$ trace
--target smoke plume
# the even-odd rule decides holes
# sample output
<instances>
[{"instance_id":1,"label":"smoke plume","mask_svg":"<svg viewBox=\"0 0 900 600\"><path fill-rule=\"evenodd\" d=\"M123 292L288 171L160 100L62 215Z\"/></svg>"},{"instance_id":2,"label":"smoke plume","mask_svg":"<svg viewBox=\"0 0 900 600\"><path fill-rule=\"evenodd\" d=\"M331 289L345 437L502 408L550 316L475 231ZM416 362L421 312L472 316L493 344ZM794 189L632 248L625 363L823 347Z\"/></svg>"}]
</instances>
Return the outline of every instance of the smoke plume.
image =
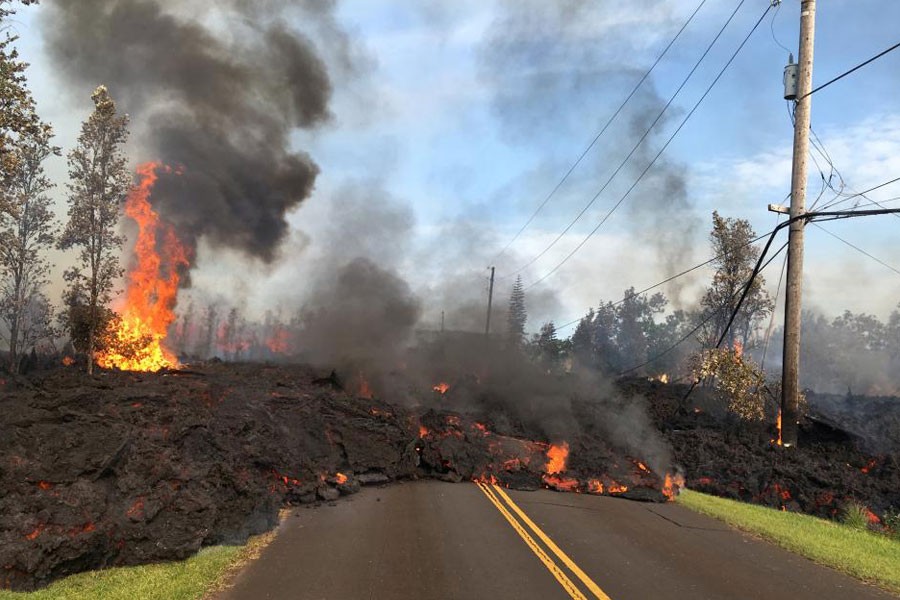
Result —
<instances>
[{"instance_id":1,"label":"smoke plume","mask_svg":"<svg viewBox=\"0 0 900 600\"><path fill-rule=\"evenodd\" d=\"M43 26L49 54L73 89L86 97L94 85L105 83L124 111L131 114L137 145L151 158L180 168L183 174L163 174L152 198L157 209L176 225L183 240L194 245L201 236L214 245L236 248L252 257L271 262L288 229L284 214L298 206L311 192L319 169L308 155L291 147L291 132L296 128L312 128L328 120L332 85L326 67L311 38L290 28L284 16L290 5L281 1L248 2L243 0L192 2L190 17L175 0L59 0L49 3ZM297 9L311 22L329 26L331 3L304 3Z\"/></svg>"}]
</instances>

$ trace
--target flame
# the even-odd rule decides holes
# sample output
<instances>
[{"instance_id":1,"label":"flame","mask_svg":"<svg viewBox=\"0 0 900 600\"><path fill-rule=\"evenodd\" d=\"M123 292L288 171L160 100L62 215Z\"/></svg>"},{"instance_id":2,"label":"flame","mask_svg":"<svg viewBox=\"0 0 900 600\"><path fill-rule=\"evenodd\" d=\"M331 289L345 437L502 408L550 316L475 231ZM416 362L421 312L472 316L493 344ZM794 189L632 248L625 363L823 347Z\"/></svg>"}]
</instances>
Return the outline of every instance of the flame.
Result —
<instances>
[{"instance_id":1,"label":"flame","mask_svg":"<svg viewBox=\"0 0 900 600\"><path fill-rule=\"evenodd\" d=\"M600 480L596 479L592 479L588 481L587 490L589 493L596 494L603 494L604 490L603 484Z\"/></svg>"},{"instance_id":2,"label":"flame","mask_svg":"<svg viewBox=\"0 0 900 600\"><path fill-rule=\"evenodd\" d=\"M649 468L643 463L637 460L636 464L639 468L640 469L645 472L650 472Z\"/></svg>"},{"instance_id":3,"label":"flame","mask_svg":"<svg viewBox=\"0 0 900 600\"><path fill-rule=\"evenodd\" d=\"M679 494L685 483L684 477L682 475L678 474L673 475L669 473L666 473L662 490L663 493L669 501L674 501L675 497Z\"/></svg>"},{"instance_id":4,"label":"flame","mask_svg":"<svg viewBox=\"0 0 900 600\"><path fill-rule=\"evenodd\" d=\"M736 340L733 345L733 350L735 359L740 359L743 354L743 344L740 340Z\"/></svg>"},{"instance_id":5,"label":"flame","mask_svg":"<svg viewBox=\"0 0 900 600\"><path fill-rule=\"evenodd\" d=\"M566 465L569 452L569 447L567 442L563 442L559 445L551 445L546 453L548 460L544 471L549 474L557 474L566 471Z\"/></svg>"},{"instance_id":6,"label":"flame","mask_svg":"<svg viewBox=\"0 0 900 600\"><path fill-rule=\"evenodd\" d=\"M782 438L782 415L780 407L777 412L776 424L777 432L777 438L776 443L779 447L783 445Z\"/></svg>"},{"instance_id":7,"label":"flame","mask_svg":"<svg viewBox=\"0 0 900 600\"><path fill-rule=\"evenodd\" d=\"M335 480L338 485L342 485L348 481L348 477L344 474L339 472L335 474Z\"/></svg>"},{"instance_id":8,"label":"flame","mask_svg":"<svg viewBox=\"0 0 900 600\"><path fill-rule=\"evenodd\" d=\"M366 379L362 371L359 371L359 381L358 396L365 399L372 399L374 394L371 387L369 383Z\"/></svg>"},{"instance_id":9,"label":"flame","mask_svg":"<svg viewBox=\"0 0 900 600\"><path fill-rule=\"evenodd\" d=\"M189 251L177 238L171 225L160 220L159 214L152 209L149 200L159 171L172 172L171 168L155 162L141 164L137 169L140 182L127 196L124 213L138 224L138 235L134 249L136 263L128 272L124 309L114 332L108 349L97 353L96 360L101 367L133 371L157 371L163 368L179 366L176 356L163 345L169 327L175 320L174 308L179 284L179 270L189 266Z\"/></svg>"},{"instance_id":10,"label":"flame","mask_svg":"<svg viewBox=\"0 0 900 600\"><path fill-rule=\"evenodd\" d=\"M868 474L877 464L877 459L873 458L868 461L868 462L864 467L860 468L860 471L865 474Z\"/></svg>"},{"instance_id":11,"label":"flame","mask_svg":"<svg viewBox=\"0 0 900 600\"><path fill-rule=\"evenodd\" d=\"M69 356L65 356L62 360L62 364L65 366L70 366L74 364L75 363L75 359L74 358Z\"/></svg>"},{"instance_id":12,"label":"flame","mask_svg":"<svg viewBox=\"0 0 900 600\"><path fill-rule=\"evenodd\" d=\"M649 378L650 381L657 381L663 383L669 383L670 379L669 375L666 373L662 373L662 374L655 376Z\"/></svg>"},{"instance_id":13,"label":"flame","mask_svg":"<svg viewBox=\"0 0 900 600\"><path fill-rule=\"evenodd\" d=\"M435 385L434 385L432 389L442 395L446 394L446 392L450 389L450 385L445 382L441 382Z\"/></svg>"},{"instance_id":14,"label":"flame","mask_svg":"<svg viewBox=\"0 0 900 600\"><path fill-rule=\"evenodd\" d=\"M426 437L429 433L429 429L423 425L419 424L419 437L422 438Z\"/></svg>"},{"instance_id":15,"label":"flame","mask_svg":"<svg viewBox=\"0 0 900 600\"><path fill-rule=\"evenodd\" d=\"M283 327L276 327L271 336L265 341L266 345L271 352L278 354L286 354L289 350L289 332Z\"/></svg>"}]
</instances>

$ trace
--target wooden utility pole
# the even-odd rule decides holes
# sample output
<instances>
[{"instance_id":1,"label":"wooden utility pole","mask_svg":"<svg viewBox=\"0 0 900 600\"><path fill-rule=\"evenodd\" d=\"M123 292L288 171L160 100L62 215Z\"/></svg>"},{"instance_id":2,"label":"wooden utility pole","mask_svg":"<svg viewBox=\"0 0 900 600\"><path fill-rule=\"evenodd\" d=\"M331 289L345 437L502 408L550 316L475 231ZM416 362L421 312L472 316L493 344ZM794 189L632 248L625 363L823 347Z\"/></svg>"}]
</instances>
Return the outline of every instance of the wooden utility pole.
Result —
<instances>
[{"instance_id":1,"label":"wooden utility pole","mask_svg":"<svg viewBox=\"0 0 900 600\"><path fill-rule=\"evenodd\" d=\"M783 360L782 396L781 405L782 439L784 446L796 446L798 437L799 371L800 356L803 261L805 220L796 218L805 214L805 201L807 182L807 166L811 110L811 98L814 46L816 0L801 0L800 42L798 62L799 67L793 148L790 214L791 219L797 219L790 224L789 230Z\"/></svg>"},{"instance_id":2,"label":"wooden utility pole","mask_svg":"<svg viewBox=\"0 0 900 600\"><path fill-rule=\"evenodd\" d=\"M490 326L492 307L492 300L494 284L495 266L490 268L491 271L488 302L485 331L485 335L488 336L490 331Z\"/></svg>"}]
</instances>

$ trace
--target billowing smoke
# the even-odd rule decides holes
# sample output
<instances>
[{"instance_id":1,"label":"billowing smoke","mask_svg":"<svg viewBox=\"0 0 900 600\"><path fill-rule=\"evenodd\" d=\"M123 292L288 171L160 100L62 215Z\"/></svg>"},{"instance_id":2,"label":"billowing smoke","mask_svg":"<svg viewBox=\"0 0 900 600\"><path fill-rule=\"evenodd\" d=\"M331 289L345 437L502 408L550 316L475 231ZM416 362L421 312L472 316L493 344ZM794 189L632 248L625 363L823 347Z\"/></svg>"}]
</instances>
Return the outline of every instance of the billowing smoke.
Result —
<instances>
[{"instance_id":1,"label":"billowing smoke","mask_svg":"<svg viewBox=\"0 0 900 600\"><path fill-rule=\"evenodd\" d=\"M507 138L516 145L538 147L553 165L541 169L543 181L522 183L520 194L524 214L541 201L628 95L671 34L680 26L683 15L672 15L669 3L653 0L630 2L571 0L550 3L528 0L501 2L482 54L482 77L493 93L493 108ZM688 266L699 220L688 197L683 166L668 161L664 154L599 233L626 226L635 242L654 251L663 278ZM651 77L645 82L540 215L541 221L556 235L602 188L666 105ZM536 276L544 274L597 224L620 199L652 159L677 123L671 108L623 168L617 174L569 234L537 269ZM556 273L548 283L564 281L573 285L583 278L565 271L573 268L575 260ZM680 307L683 279L669 286L666 291L675 305ZM590 252L590 244L581 253Z\"/></svg>"},{"instance_id":2,"label":"billowing smoke","mask_svg":"<svg viewBox=\"0 0 900 600\"><path fill-rule=\"evenodd\" d=\"M291 4L274 0L250 3L243 0L191 2L188 16L182 3L171 0L56 0L48 5L43 24L49 54L73 89L86 98L94 85L106 83L123 110L131 114L137 144L148 158L182 168L183 174L163 174L153 196L153 204L177 226L181 238L194 245L201 236L214 245L235 248L270 263L289 228L284 216L311 193L319 169L307 154L292 147L291 134L294 129L315 127L329 119L330 77L312 39L290 28L284 16ZM310 21L329 25L331 3L305 3L295 9Z\"/></svg>"}]
</instances>

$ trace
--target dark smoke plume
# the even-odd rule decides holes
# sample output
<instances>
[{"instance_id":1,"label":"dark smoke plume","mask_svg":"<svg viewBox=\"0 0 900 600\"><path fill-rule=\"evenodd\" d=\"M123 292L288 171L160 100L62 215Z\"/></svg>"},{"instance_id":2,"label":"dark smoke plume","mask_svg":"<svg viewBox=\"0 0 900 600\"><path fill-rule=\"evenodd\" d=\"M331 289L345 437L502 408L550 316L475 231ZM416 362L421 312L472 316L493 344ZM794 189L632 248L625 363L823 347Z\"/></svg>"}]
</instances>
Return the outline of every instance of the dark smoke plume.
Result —
<instances>
[{"instance_id":1,"label":"dark smoke plume","mask_svg":"<svg viewBox=\"0 0 900 600\"><path fill-rule=\"evenodd\" d=\"M183 175L162 175L152 199L158 210L175 224L184 240L194 244L203 236L215 245L232 247L269 263L276 257L277 246L289 229L284 216L311 193L319 169L307 154L291 148L292 129L315 127L328 119L332 87L327 68L311 39L289 28L284 17L291 3L272 0L251 3L242 0L190 2L191 17L184 16L184 5L173 0L57 0L50 3L43 24L49 53L70 85L85 97L95 84L106 83L124 111L131 113L138 143L147 158L183 168ZM330 3L306 3L295 9L321 29L331 27Z\"/></svg>"}]
</instances>

